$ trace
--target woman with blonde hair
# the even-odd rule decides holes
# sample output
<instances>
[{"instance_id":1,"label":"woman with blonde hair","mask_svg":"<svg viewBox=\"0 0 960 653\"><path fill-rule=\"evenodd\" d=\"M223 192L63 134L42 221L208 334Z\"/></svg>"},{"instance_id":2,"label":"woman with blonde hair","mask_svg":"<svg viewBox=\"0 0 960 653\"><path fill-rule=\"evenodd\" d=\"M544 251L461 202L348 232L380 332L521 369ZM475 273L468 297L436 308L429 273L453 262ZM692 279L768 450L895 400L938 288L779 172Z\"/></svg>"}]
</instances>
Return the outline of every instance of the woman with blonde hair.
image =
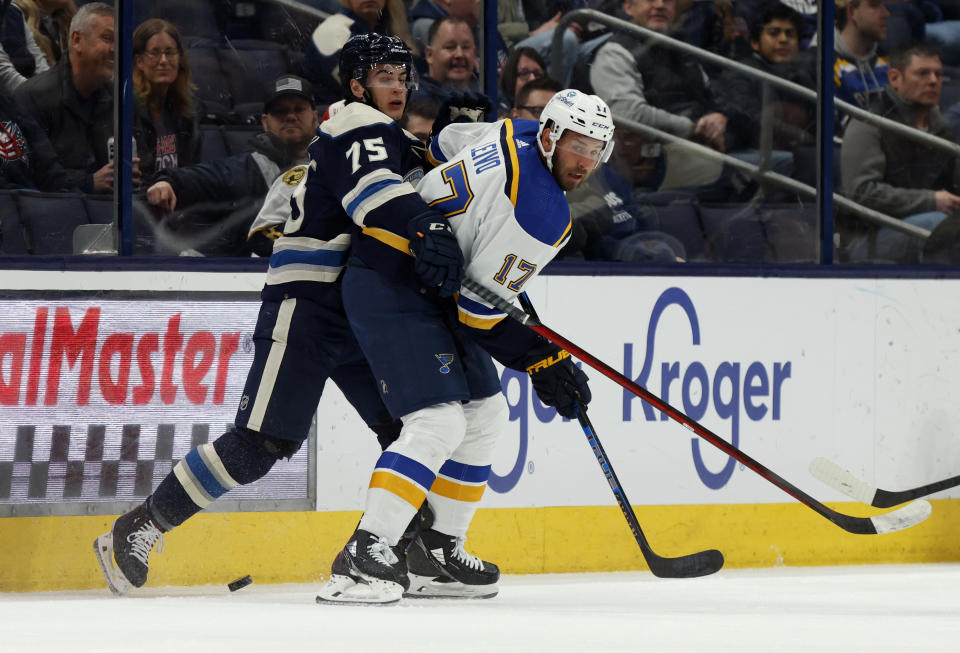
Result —
<instances>
[{"instance_id":1,"label":"woman with blonde hair","mask_svg":"<svg viewBox=\"0 0 960 653\"><path fill-rule=\"evenodd\" d=\"M338 74L339 52L352 35L373 32L400 37L416 55L417 51L413 46L405 6L403 0L339 0L342 7L341 11L325 19L315 30L312 36L314 48L308 52L304 66L304 76L314 83L316 93L322 103L329 104L341 99L343 94Z\"/></svg>"},{"instance_id":2,"label":"woman with blonde hair","mask_svg":"<svg viewBox=\"0 0 960 653\"><path fill-rule=\"evenodd\" d=\"M146 21L137 27L133 35L134 70L133 75L135 96L134 117L134 131L142 174L145 181L162 169L190 165L200 162L200 135L193 95L192 76L179 29L168 21L154 18Z\"/></svg>"},{"instance_id":3,"label":"woman with blonde hair","mask_svg":"<svg viewBox=\"0 0 960 653\"><path fill-rule=\"evenodd\" d=\"M15 0L15 4L20 9L37 45L44 54L50 67L54 65L67 53L69 39L69 28L71 21L77 10L74 0Z\"/></svg>"}]
</instances>

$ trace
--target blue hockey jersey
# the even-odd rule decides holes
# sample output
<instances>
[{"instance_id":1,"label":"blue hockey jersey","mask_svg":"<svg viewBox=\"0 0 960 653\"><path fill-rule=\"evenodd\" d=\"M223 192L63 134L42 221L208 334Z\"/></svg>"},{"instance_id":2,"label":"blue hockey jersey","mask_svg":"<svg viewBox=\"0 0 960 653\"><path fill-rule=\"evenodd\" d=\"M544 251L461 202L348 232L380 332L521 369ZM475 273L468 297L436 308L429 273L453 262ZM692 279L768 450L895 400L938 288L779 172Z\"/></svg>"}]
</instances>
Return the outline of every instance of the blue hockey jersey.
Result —
<instances>
[{"instance_id":1,"label":"blue hockey jersey","mask_svg":"<svg viewBox=\"0 0 960 653\"><path fill-rule=\"evenodd\" d=\"M292 214L283 227L283 234L274 244L262 298L275 301L290 297L307 297L328 292L330 284L338 280L351 250L369 266L396 280L415 282L406 225L410 218L430 209L413 187L423 175L422 148L419 141L388 116L363 103L350 103L333 117L323 123L309 148L310 160L305 179L296 187L291 200Z\"/></svg>"}]
</instances>

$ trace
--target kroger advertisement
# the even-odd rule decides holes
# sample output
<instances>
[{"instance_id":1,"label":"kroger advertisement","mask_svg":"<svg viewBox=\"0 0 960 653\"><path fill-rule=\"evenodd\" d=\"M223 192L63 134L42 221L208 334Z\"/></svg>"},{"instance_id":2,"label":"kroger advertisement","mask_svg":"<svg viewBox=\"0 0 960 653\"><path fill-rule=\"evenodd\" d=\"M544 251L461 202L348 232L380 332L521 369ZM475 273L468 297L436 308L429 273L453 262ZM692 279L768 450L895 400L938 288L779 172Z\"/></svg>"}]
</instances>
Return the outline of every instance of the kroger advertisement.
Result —
<instances>
[{"instance_id":1,"label":"kroger advertisement","mask_svg":"<svg viewBox=\"0 0 960 653\"><path fill-rule=\"evenodd\" d=\"M808 463L817 456L829 457L869 482L892 490L911 487L960 473L960 447L954 434L960 419L956 390L960 385L960 282L949 280L868 280L764 278L570 277L548 276L535 279L528 291L544 323L821 501L845 499L809 476ZM203 298L153 299L61 299L51 288L69 289L70 273L46 288L0 304L0 514L48 514L23 510L40 504L92 513L108 511L105 503L141 500L194 445L216 438L232 418L252 353L250 337L259 303L228 298L262 284L262 274L202 274ZM597 372L587 369L594 398L588 414L633 505L789 502L792 498ZM498 447L483 507L613 505L613 496L578 423L563 420L538 401L525 374L505 370L502 379L511 417ZM310 469L307 446L252 487L235 489L217 504L222 509L359 510L379 446L331 383L318 409L315 469ZM85 276L82 287L134 291L187 286L170 272L153 274L143 288L131 288L131 275L103 273L98 287ZM209 299L213 288L224 291L223 300Z\"/></svg>"},{"instance_id":2,"label":"kroger advertisement","mask_svg":"<svg viewBox=\"0 0 960 653\"><path fill-rule=\"evenodd\" d=\"M946 300L960 291L957 281L619 277L542 277L528 290L543 323L721 436L782 477L825 502L846 499L809 476L808 463L818 455L831 458L868 481L893 489L910 487L960 473L960 450L953 425L960 423L960 403L954 399L960 383L960 304ZM600 374L588 368L593 396L588 415L631 502L637 505L791 502L789 496ZM528 507L614 504L613 496L578 423L564 420L538 402L525 375L506 370L502 381L510 408L510 423L498 446L493 475L483 499L484 507ZM366 481L377 450L367 438L335 439L320 444L318 502L320 509L361 508ZM320 432L327 413L336 433L361 428L349 414L342 398L330 392L321 405Z\"/></svg>"}]
</instances>

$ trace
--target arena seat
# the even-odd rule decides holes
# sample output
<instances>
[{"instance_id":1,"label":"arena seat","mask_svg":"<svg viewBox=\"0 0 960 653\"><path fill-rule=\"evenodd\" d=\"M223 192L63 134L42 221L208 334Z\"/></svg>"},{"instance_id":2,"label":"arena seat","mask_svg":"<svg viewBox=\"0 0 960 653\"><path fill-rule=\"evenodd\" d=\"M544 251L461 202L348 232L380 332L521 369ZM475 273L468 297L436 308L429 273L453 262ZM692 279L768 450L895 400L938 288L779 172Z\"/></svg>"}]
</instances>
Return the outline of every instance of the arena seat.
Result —
<instances>
[{"instance_id":1,"label":"arena seat","mask_svg":"<svg viewBox=\"0 0 960 653\"><path fill-rule=\"evenodd\" d=\"M73 193L21 193L17 197L21 219L32 246L32 253L36 255L61 255L73 253L73 233L77 226L90 223L82 194Z\"/></svg>"},{"instance_id":2,"label":"arena seat","mask_svg":"<svg viewBox=\"0 0 960 653\"><path fill-rule=\"evenodd\" d=\"M13 255L29 253L29 249L25 236L16 199L16 191L2 190L0 194L0 254L8 254Z\"/></svg>"},{"instance_id":3,"label":"arena seat","mask_svg":"<svg viewBox=\"0 0 960 653\"><path fill-rule=\"evenodd\" d=\"M224 158L228 155L228 151L221 126L217 125L202 124L200 127L201 137L201 161L206 162Z\"/></svg>"},{"instance_id":4,"label":"arena seat","mask_svg":"<svg viewBox=\"0 0 960 653\"><path fill-rule=\"evenodd\" d=\"M223 126L222 133L228 154L231 156L251 152L253 147L250 144L251 139L264 131L261 126Z\"/></svg>"}]
</instances>

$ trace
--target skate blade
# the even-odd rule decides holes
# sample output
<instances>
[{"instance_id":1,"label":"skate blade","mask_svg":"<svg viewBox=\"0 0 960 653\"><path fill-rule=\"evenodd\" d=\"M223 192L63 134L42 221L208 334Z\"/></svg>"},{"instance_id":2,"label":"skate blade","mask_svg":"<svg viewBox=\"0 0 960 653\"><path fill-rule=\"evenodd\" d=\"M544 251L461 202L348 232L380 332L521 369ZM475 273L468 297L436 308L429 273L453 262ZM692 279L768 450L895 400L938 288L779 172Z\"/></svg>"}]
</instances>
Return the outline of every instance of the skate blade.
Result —
<instances>
[{"instance_id":1,"label":"skate blade","mask_svg":"<svg viewBox=\"0 0 960 653\"><path fill-rule=\"evenodd\" d=\"M488 599L496 596L499 589L497 583L482 585L467 585L454 581L440 582L436 577L420 576L407 572L410 579L410 589L403 594L403 598L438 599Z\"/></svg>"},{"instance_id":2,"label":"skate blade","mask_svg":"<svg viewBox=\"0 0 960 653\"><path fill-rule=\"evenodd\" d=\"M123 596L132 589L132 585L115 565L113 558L113 554L112 531L98 537L94 543L94 547L97 559L107 584L112 593L117 596Z\"/></svg>"},{"instance_id":3,"label":"skate blade","mask_svg":"<svg viewBox=\"0 0 960 653\"><path fill-rule=\"evenodd\" d=\"M373 579L359 581L349 576L333 574L329 580L316 597L316 602L322 604L378 606L392 605L398 603L403 595L403 587L395 582Z\"/></svg>"}]
</instances>

